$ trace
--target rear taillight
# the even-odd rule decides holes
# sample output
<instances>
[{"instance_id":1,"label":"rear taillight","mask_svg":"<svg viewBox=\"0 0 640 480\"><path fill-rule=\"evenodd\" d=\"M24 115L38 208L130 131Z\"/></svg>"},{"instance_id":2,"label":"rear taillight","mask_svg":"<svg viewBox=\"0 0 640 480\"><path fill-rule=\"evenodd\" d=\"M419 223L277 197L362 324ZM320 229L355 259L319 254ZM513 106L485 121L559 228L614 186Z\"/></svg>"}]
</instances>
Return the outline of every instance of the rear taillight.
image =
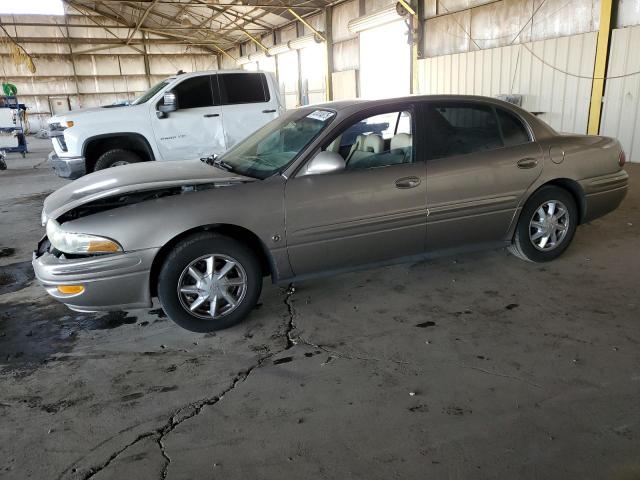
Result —
<instances>
[{"instance_id":1,"label":"rear taillight","mask_svg":"<svg viewBox=\"0 0 640 480\"><path fill-rule=\"evenodd\" d=\"M624 151L622 150L621 149L619 156L619 166L622 168L626 162L626 156Z\"/></svg>"}]
</instances>

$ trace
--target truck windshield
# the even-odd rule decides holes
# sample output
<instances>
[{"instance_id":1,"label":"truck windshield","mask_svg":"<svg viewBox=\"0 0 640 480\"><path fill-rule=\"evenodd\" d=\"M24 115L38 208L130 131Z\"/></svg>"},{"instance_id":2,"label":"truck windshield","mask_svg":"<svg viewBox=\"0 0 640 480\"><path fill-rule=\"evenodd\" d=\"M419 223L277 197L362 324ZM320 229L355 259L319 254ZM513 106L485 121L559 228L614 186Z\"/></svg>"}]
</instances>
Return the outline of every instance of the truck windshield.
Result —
<instances>
[{"instance_id":1,"label":"truck windshield","mask_svg":"<svg viewBox=\"0 0 640 480\"><path fill-rule=\"evenodd\" d=\"M307 108L303 110L293 110L267 124L239 143L219 158L225 165L237 173L248 176L263 179L280 172L307 146L322 132L335 116L335 112L321 109L311 110Z\"/></svg>"},{"instance_id":2,"label":"truck windshield","mask_svg":"<svg viewBox=\"0 0 640 480\"><path fill-rule=\"evenodd\" d=\"M145 103L150 100L153 96L170 83L166 80L164 80L155 85L150 88L144 93L139 97L132 102L131 105L136 105Z\"/></svg>"}]
</instances>

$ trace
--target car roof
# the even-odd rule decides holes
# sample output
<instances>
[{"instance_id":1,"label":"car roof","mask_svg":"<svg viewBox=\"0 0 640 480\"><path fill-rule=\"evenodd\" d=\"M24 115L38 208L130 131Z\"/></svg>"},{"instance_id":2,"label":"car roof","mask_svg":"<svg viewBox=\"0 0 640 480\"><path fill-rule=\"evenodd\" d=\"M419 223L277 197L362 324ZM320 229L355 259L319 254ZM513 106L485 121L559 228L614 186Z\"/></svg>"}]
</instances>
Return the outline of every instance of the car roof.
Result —
<instances>
[{"instance_id":1,"label":"car roof","mask_svg":"<svg viewBox=\"0 0 640 480\"><path fill-rule=\"evenodd\" d=\"M428 95L414 94L414 95L391 97L380 99L357 99L333 101L314 104L309 106L334 109L335 110L341 110L356 106L360 108L365 107L371 107L389 105L396 103L408 103L420 101L479 101L499 104L508 106L510 108L515 105L492 97L469 95Z\"/></svg>"},{"instance_id":2,"label":"car roof","mask_svg":"<svg viewBox=\"0 0 640 480\"><path fill-rule=\"evenodd\" d=\"M470 95L425 95L415 94L413 95L371 100L357 99L326 102L312 105L307 105L304 107L323 108L335 110L339 112L343 115L349 115L365 109L388 106L427 101L454 101L458 102L462 101L477 102L494 105L510 111L519 116L528 123L533 131L535 138L539 138L558 135L548 124L547 124L531 113L513 104L493 97Z\"/></svg>"}]
</instances>

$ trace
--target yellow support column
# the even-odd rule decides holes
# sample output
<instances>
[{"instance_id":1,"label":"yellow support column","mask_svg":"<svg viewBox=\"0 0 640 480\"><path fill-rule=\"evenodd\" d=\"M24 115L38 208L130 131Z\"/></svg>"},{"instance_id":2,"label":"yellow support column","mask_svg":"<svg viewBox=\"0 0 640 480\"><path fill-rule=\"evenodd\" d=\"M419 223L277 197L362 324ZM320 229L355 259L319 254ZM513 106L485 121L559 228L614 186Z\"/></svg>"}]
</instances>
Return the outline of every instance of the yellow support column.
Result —
<instances>
[{"instance_id":1,"label":"yellow support column","mask_svg":"<svg viewBox=\"0 0 640 480\"><path fill-rule=\"evenodd\" d=\"M599 133L602 105L602 101L604 90L611 32L611 23L613 7L613 0L601 0L600 25L597 40L597 45L591 96L590 109L588 123L588 134L595 135Z\"/></svg>"}]
</instances>

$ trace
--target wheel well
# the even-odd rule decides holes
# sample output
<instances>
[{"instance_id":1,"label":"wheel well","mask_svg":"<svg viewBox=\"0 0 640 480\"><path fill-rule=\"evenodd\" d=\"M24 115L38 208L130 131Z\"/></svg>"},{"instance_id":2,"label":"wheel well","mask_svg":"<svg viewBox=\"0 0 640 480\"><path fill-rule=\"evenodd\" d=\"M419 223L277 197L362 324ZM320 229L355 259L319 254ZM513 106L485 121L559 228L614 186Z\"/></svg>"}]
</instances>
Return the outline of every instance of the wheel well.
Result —
<instances>
[{"instance_id":1,"label":"wheel well","mask_svg":"<svg viewBox=\"0 0 640 480\"><path fill-rule=\"evenodd\" d=\"M156 255L153 261L150 272L149 284L151 296L157 296L157 281L162 265L164 261L176 244L185 238L195 233L206 231L214 232L222 234L243 243L248 246L257 254L262 270L264 276L270 275L274 273L271 256L268 252L266 247L256 234L245 228L229 224L216 224L193 228L182 233L173 238L162 247Z\"/></svg>"},{"instance_id":2,"label":"wheel well","mask_svg":"<svg viewBox=\"0 0 640 480\"><path fill-rule=\"evenodd\" d=\"M582 223L586 213L586 199L582 187L574 180L563 178L558 178L550 181L541 186L553 185L568 191L573 197L578 209L578 213L579 223Z\"/></svg>"},{"instance_id":3,"label":"wheel well","mask_svg":"<svg viewBox=\"0 0 640 480\"><path fill-rule=\"evenodd\" d=\"M141 157L143 161L147 161L154 160L154 155L150 145L146 138L139 134L127 133L110 134L93 137L86 141L83 150L86 161L87 172L93 172L97 160L102 154L112 149L124 149L133 151Z\"/></svg>"}]
</instances>

